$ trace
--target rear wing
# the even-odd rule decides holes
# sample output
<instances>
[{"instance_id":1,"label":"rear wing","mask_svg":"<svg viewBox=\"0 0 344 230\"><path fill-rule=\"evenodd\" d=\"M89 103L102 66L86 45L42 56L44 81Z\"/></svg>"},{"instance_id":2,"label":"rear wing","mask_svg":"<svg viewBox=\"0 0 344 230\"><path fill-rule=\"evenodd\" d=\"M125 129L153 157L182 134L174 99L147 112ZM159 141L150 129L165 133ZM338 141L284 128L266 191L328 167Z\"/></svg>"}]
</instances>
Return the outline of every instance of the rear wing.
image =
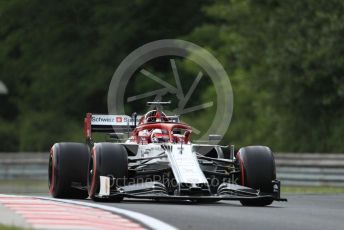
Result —
<instances>
[{"instance_id":1,"label":"rear wing","mask_svg":"<svg viewBox=\"0 0 344 230\"><path fill-rule=\"evenodd\" d=\"M102 132L106 133L117 132L131 132L136 127L135 120L135 119L127 115L113 115L95 114L87 113L85 118L84 121L84 134L86 138L91 138L92 134L92 132Z\"/></svg>"},{"instance_id":2,"label":"rear wing","mask_svg":"<svg viewBox=\"0 0 344 230\"><path fill-rule=\"evenodd\" d=\"M114 132L119 133L129 133L135 129L139 121L143 116L136 116L136 118L131 117L127 115L115 115L95 114L87 113L84 122L84 134L87 139L91 138L93 132L97 132L110 133ZM179 116L166 116L170 122L176 123L180 122Z\"/></svg>"}]
</instances>

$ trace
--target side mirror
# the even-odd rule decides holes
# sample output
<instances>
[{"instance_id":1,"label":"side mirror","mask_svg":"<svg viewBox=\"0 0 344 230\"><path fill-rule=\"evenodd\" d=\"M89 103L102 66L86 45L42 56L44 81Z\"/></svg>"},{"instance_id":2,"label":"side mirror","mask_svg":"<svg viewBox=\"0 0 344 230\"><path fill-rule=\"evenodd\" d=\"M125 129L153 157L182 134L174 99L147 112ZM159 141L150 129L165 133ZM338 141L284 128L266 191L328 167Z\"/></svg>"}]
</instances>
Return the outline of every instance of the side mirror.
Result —
<instances>
[{"instance_id":1,"label":"side mirror","mask_svg":"<svg viewBox=\"0 0 344 230\"><path fill-rule=\"evenodd\" d=\"M222 135L219 135L211 134L208 136L208 140L211 141L218 141L222 140L223 136L222 138Z\"/></svg>"},{"instance_id":2,"label":"side mirror","mask_svg":"<svg viewBox=\"0 0 344 230\"><path fill-rule=\"evenodd\" d=\"M186 131L184 134L184 142L186 145L189 141L191 132L190 131Z\"/></svg>"}]
</instances>

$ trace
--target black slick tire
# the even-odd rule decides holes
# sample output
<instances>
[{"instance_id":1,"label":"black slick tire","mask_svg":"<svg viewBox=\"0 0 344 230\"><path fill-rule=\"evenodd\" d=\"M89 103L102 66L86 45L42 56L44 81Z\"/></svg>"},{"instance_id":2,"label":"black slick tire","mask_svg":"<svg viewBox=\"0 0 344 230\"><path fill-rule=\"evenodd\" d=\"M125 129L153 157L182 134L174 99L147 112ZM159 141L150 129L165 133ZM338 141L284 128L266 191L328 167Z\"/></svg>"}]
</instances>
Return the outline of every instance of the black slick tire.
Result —
<instances>
[{"instance_id":1,"label":"black slick tire","mask_svg":"<svg viewBox=\"0 0 344 230\"><path fill-rule=\"evenodd\" d=\"M120 144L108 143L97 143L94 147L92 151L90 160L89 164L88 175L88 192L90 198L96 201L103 201L110 200L115 202L119 202L124 199L121 196L111 197L107 199L105 198L99 198L98 196L100 188L100 176L110 176L115 180L116 186L120 186L124 185L124 181L128 176L128 159L127 152L124 146Z\"/></svg>"},{"instance_id":2,"label":"black slick tire","mask_svg":"<svg viewBox=\"0 0 344 230\"><path fill-rule=\"evenodd\" d=\"M87 183L87 176L89 157L89 152L88 148L85 144L77 143L57 143L52 146L50 153L48 173L49 177L48 181L49 191L51 195L55 198L78 198L83 199L89 197L86 189Z\"/></svg>"},{"instance_id":3,"label":"black slick tire","mask_svg":"<svg viewBox=\"0 0 344 230\"><path fill-rule=\"evenodd\" d=\"M240 179L241 181L241 185L255 189L259 190L263 193L272 194L273 188L272 181L276 179L276 174L274 157L272 152L269 147L261 146L249 146L240 149L237 155L238 162L241 173ZM260 198L262 199L242 200L240 201L242 205L247 206L265 206L269 205L273 202L273 198Z\"/></svg>"}]
</instances>

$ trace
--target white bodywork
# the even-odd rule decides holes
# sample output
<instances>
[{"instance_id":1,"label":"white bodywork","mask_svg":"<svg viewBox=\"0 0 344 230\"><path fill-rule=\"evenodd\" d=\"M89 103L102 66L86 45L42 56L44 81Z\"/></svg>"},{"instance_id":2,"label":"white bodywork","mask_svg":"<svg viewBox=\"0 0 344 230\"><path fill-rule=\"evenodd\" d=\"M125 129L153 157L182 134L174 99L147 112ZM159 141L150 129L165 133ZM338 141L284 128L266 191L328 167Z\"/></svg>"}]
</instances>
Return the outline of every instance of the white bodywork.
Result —
<instances>
[{"instance_id":1,"label":"white bodywork","mask_svg":"<svg viewBox=\"0 0 344 230\"><path fill-rule=\"evenodd\" d=\"M179 144L161 143L159 144L155 144L139 145L137 157L138 158L156 157L164 153L167 153L167 158L159 158L150 160L149 163L155 163L159 162L161 164L169 164L178 183L189 183L193 184L202 183L208 183L206 178L203 173L199 165L196 155L196 153L192 151L192 144L186 144L183 145Z\"/></svg>"},{"instance_id":2,"label":"white bodywork","mask_svg":"<svg viewBox=\"0 0 344 230\"><path fill-rule=\"evenodd\" d=\"M168 158L171 164L171 168L178 183L189 183L193 184L204 183L208 183L206 178L203 173L199 165L196 155L192 150L191 145L172 145L172 152L168 153Z\"/></svg>"}]
</instances>

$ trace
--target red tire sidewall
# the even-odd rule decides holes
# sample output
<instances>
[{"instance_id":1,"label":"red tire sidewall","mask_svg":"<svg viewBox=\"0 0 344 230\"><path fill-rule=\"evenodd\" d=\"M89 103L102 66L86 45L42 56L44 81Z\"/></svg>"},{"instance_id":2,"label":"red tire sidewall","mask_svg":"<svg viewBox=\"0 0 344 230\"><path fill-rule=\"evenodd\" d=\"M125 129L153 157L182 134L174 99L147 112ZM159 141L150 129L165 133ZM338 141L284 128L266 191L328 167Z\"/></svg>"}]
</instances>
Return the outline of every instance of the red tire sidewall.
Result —
<instances>
[{"instance_id":1,"label":"red tire sidewall","mask_svg":"<svg viewBox=\"0 0 344 230\"><path fill-rule=\"evenodd\" d=\"M54 146L53 146L50 151L50 159L52 164L51 165L51 177L49 179L49 193L52 195L54 195L56 187L56 161L55 150Z\"/></svg>"},{"instance_id":2,"label":"red tire sidewall","mask_svg":"<svg viewBox=\"0 0 344 230\"><path fill-rule=\"evenodd\" d=\"M90 185L88 193L89 193L89 197L94 197L95 195L96 186L97 180L97 153L96 148L95 146L92 150L91 159L92 157L93 165L93 172L91 185Z\"/></svg>"},{"instance_id":3,"label":"red tire sidewall","mask_svg":"<svg viewBox=\"0 0 344 230\"><path fill-rule=\"evenodd\" d=\"M247 182L247 178L245 178L245 169L243 161L240 150L237 154L237 158L239 162L239 164L241 175L241 184L242 186L246 186Z\"/></svg>"}]
</instances>

